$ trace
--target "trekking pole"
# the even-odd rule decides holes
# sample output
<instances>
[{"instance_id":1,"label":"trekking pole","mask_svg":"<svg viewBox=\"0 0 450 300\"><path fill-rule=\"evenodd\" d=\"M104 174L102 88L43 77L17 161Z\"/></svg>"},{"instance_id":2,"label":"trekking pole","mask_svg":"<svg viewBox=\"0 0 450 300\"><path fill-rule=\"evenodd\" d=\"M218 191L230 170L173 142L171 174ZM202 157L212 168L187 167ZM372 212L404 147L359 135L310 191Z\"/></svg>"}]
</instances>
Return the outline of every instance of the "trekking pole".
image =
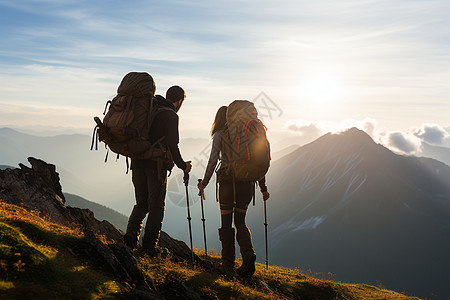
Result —
<instances>
[{"instance_id":1,"label":"trekking pole","mask_svg":"<svg viewBox=\"0 0 450 300\"><path fill-rule=\"evenodd\" d=\"M202 217L201 219L203 223L203 232L204 238L205 252L206 258L208 258L207 249L206 233L205 222L206 220L204 216L204 210L203 201L205 201L205 195L204 190L200 190L199 188L199 193L198 195L200 196L201 208ZM202 180L203 179L198 179L199 184Z\"/></svg>"},{"instance_id":2,"label":"trekking pole","mask_svg":"<svg viewBox=\"0 0 450 300\"><path fill-rule=\"evenodd\" d=\"M192 237L191 220L190 211L189 198L188 187L189 179L189 175L186 171L184 174L183 180L185 185L186 192L187 206L187 217L189 229L190 240L191 252L192 261L194 264L194 259L193 246Z\"/></svg>"},{"instance_id":3,"label":"trekking pole","mask_svg":"<svg viewBox=\"0 0 450 300\"><path fill-rule=\"evenodd\" d=\"M266 266L266 270L268 270L268 240L267 229L268 225L267 220L267 215L266 200L262 200L264 201L264 216L265 220L264 224L265 228L265 256L266 254L265 260Z\"/></svg>"}]
</instances>

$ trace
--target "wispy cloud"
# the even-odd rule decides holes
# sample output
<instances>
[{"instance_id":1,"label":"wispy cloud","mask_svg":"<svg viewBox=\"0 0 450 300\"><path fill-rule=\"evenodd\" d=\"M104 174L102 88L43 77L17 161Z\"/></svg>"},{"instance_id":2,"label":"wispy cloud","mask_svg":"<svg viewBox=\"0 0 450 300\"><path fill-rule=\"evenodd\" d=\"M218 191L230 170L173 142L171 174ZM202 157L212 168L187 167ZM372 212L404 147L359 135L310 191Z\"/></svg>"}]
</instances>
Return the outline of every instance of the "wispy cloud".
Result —
<instances>
[{"instance_id":1,"label":"wispy cloud","mask_svg":"<svg viewBox=\"0 0 450 300\"><path fill-rule=\"evenodd\" d=\"M44 104L38 104L34 105L29 103L23 103L15 104L0 102L0 118L2 121L2 125L31 126L57 126L64 127L81 128L85 129L94 126L91 116L95 115L96 111L85 108L73 106L51 106ZM36 124L36 119L39 119L39 124Z\"/></svg>"},{"instance_id":2,"label":"wispy cloud","mask_svg":"<svg viewBox=\"0 0 450 300\"><path fill-rule=\"evenodd\" d=\"M101 3L89 1L0 1L5 17L0 20L2 45L0 52L0 78L3 82L0 91L7 100L16 104L38 102L44 105L55 105L91 108L95 99L108 97L114 92L121 77L130 71L149 71L157 80L157 85L163 90L175 81L191 91L193 109L185 109L190 113L215 111L213 107L240 95L255 95L262 90L270 92L270 96L293 104L304 114L292 118L308 117L305 103L308 99L300 99L297 93L285 90L307 83L312 70L325 70L338 74L341 88L347 92L333 119L345 119L365 115L399 124L416 120L421 114L428 117L422 121L445 120L444 107L450 93L448 79L450 67L450 3L446 1L396 1L378 0L356 1L303 1L285 0L275 3L271 1L174 1L154 2L142 1ZM196 126L209 126L209 119L208 124L197 121ZM395 111L399 109L403 111L401 119ZM199 121L201 115L188 116ZM413 102L423 105L408 105Z\"/></svg>"}]
</instances>

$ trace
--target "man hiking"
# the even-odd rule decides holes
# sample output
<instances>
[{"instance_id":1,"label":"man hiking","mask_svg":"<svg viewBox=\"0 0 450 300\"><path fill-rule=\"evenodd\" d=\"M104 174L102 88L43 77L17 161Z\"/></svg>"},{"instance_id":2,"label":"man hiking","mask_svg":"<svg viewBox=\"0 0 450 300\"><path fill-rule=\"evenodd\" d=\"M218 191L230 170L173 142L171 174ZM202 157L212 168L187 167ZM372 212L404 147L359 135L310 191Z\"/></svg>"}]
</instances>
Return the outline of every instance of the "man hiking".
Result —
<instances>
[{"instance_id":1,"label":"man hiking","mask_svg":"<svg viewBox=\"0 0 450 300\"><path fill-rule=\"evenodd\" d=\"M126 232L124 239L126 245L133 249L138 246L138 239L144 218L148 214L142 245L143 250L153 257L162 251L157 245L163 220L165 208L165 200L167 188L167 172L171 170L174 164L180 169L189 174L192 167L190 161L185 162L182 158L178 147L179 139L179 133L178 129L179 119L177 113L181 107L185 98L185 92L180 86L171 86L166 93L166 98L159 95L155 96L155 106L153 109L151 117L151 127L149 133L149 138L151 143L159 143L164 147L168 149L172 157L173 161L162 162L161 160L149 159L131 159L132 181L134 186L136 202L129 218Z\"/></svg>"}]
</instances>

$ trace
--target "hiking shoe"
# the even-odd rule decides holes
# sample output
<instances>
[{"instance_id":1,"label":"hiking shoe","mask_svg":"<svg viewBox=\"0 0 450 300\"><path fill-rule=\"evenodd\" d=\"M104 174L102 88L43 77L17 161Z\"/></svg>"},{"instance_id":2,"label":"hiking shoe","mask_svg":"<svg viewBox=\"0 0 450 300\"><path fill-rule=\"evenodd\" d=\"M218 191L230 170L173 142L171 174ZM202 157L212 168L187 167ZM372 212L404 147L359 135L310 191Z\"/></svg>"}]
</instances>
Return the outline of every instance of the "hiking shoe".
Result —
<instances>
[{"instance_id":1,"label":"hiking shoe","mask_svg":"<svg viewBox=\"0 0 450 300\"><path fill-rule=\"evenodd\" d=\"M237 274L234 268L234 264L232 265L225 263L224 265L223 261L219 268L221 274L223 274L226 278L231 279L235 278Z\"/></svg>"},{"instance_id":2,"label":"hiking shoe","mask_svg":"<svg viewBox=\"0 0 450 300\"><path fill-rule=\"evenodd\" d=\"M241 267L239 267L236 271L237 274L243 277L247 277L252 276L255 272L255 264L256 256L254 253L253 255L243 258L243 261Z\"/></svg>"},{"instance_id":3,"label":"hiking shoe","mask_svg":"<svg viewBox=\"0 0 450 300\"><path fill-rule=\"evenodd\" d=\"M134 238L128 234L125 234L123 237L125 245L131 249L132 250L138 248L138 242L136 238Z\"/></svg>"}]
</instances>

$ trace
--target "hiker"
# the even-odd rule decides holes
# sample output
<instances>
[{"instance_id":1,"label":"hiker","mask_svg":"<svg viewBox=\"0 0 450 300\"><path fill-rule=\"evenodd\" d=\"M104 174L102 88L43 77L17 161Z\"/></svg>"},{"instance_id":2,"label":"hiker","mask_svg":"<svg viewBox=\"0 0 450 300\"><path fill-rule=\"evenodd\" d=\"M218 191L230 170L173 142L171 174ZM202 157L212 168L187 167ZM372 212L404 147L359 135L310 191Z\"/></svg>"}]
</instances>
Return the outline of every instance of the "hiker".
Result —
<instances>
[{"instance_id":1,"label":"hiker","mask_svg":"<svg viewBox=\"0 0 450 300\"><path fill-rule=\"evenodd\" d=\"M178 147L179 139L178 123L179 119L177 113L181 107L185 97L185 92L180 86L172 86L166 91L166 99L160 95L155 96L155 107L149 134L150 142L155 143L159 141L168 148L174 161L164 165L159 161L152 159L131 159L132 181L134 186L136 202L129 218L126 233L123 238L125 242L132 250L138 246L138 238L140 234L142 223L148 212L148 217L145 226L145 231L142 243L142 247L145 252L153 257L164 250L157 246L164 215L167 186L167 172L172 170L173 163L180 169L187 173L191 171L191 162L183 160Z\"/></svg>"},{"instance_id":2,"label":"hiker","mask_svg":"<svg viewBox=\"0 0 450 300\"><path fill-rule=\"evenodd\" d=\"M210 133L213 140L212 147L206 171L203 180L198 183L198 188L202 191L207 186L220 158L221 164L217 174L217 179L219 186L219 198L221 217L221 228L219 228L219 236L222 246L222 268L224 273L230 276L234 276L235 248L235 231L232 225L234 214L234 223L237 232L236 238L240 248L241 257L243 261L241 267L236 270L237 274L243 276L249 276L254 275L256 255L253 248L251 234L245 222L246 211L252 199L254 188L254 182L234 180L232 172L230 172L229 159L227 153L224 149L225 130L227 129L227 106L221 106L217 112ZM266 189L265 177L258 181L261 192L265 202L271 196Z\"/></svg>"}]
</instances>

